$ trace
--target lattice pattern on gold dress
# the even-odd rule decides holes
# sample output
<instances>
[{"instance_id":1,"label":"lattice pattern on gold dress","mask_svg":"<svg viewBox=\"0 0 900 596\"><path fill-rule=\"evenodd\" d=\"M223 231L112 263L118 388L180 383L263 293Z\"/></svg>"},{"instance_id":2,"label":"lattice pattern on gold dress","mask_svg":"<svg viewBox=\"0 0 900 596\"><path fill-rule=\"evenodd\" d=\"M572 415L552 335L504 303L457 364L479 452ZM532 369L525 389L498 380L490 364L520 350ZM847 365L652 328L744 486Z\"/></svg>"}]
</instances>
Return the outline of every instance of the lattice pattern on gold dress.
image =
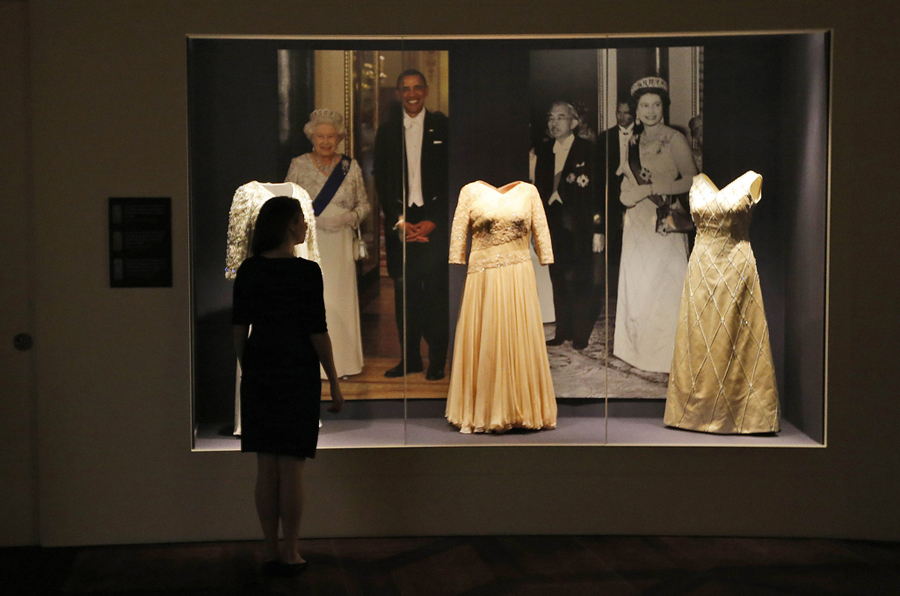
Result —
<instances>
[{"instance_id":1,"label":"lattice pattern on gold dress","mask_svg":"<svg viewBox=\"0 0 900 596\"><path fill-rule=\"evenodd\" d=\"M685 429L724 434L775 432L779 430L779 404L768 330L755 258L749 240L749 228L753 209L761 197L762 176L750 170L720 191L703 173L694 178L690 194L691 212L698 230L695 245L690 258L680 311L664 419L667 425Z\"/></svg>"}]
</instances>

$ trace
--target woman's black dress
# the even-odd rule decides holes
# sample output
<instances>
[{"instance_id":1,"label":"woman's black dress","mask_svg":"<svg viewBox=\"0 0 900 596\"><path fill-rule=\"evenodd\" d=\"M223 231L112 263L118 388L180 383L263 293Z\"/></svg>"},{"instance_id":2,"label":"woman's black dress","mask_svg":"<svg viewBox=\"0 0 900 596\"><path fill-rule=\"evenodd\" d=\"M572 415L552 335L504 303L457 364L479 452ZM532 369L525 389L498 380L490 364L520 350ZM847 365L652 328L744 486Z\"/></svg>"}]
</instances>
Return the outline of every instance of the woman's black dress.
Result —
<instances>
[{"instance_id":1,"label":"woman's black dress","mask_svg":"<svg viewBox=\"0 0 900 596\"><path fill-rule=\"evenodd\" d=\"M321 271L317 263L297 258L270 258L255 256L244 261L237 272L233 289L233 325L253 325L243 353L241 388L241 413L242 421L241 450L245 452L260 452L311 458L315 456L320 412L321 384L318 357L309 335L327 332Z\"/></svg>"}]
</instances>

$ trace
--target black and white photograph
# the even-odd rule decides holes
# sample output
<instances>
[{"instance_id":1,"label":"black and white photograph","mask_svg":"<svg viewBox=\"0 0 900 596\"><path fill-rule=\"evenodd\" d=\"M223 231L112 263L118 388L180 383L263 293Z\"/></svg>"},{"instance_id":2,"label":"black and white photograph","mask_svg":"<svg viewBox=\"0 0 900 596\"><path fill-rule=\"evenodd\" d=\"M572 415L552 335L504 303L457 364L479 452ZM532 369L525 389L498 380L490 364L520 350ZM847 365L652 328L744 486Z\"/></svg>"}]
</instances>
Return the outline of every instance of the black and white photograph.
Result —
<instances>
[{"instance_id":1,"label":"black and white photograph","mask_svg":"<svg viewBox=\"0 0 900 596\"><path fill-rule=\"evenodd\" d=\"M702 122L703 48L674 46L591 50L539 50L529 54L533 141L530 176L541 193L551 231L555 260L542 280L541 300L556 395L567 397L665 398L678 312L693 226L662 230L657 224L658 209L666 201L690 223L687 194L702 157L702 139L689 126ZM664 179L666 194L652 196L640 190L655 181L660 189Z\"/></svg>"}]
</instances>

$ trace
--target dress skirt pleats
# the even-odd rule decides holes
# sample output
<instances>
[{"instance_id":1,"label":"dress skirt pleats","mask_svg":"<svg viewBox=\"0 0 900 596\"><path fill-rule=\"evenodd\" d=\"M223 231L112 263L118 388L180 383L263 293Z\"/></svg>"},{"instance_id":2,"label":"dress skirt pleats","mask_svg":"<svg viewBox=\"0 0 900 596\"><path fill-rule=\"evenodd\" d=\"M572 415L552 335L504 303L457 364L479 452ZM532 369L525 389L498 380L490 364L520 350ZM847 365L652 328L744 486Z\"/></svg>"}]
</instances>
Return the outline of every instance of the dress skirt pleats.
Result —
<instances>
[{"instance_id":1,"label":"dress skirt pleats","mask_svg":"<svg viewBox=\"0 0 900 596\"><path fill-rule=\"evenodd\" d=\"M481 181L465 185L461 192L451 234L450 262L464 264L468 231L472 230L472 247L468 263L468 272L457 324L446 417L463 432L502 432L514 428L551 429L556 427L557 408L545 343L536 281L529 248L530 238L534 235L535 249L543 264L552 263L553 255L545 216L536 187L518 181L498 189Z\"/></svg>"}]
</instances>

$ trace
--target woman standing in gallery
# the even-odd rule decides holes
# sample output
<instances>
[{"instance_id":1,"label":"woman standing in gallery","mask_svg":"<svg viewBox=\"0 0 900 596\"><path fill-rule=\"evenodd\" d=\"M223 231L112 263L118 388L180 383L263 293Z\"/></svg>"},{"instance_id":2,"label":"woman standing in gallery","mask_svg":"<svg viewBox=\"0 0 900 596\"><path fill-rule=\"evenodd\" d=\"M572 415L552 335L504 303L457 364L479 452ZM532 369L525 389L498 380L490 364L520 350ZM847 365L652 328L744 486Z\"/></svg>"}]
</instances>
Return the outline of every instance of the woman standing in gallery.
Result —
<instances>
[{"instance_id":1,"label":"woman standing in gallery","mask_svg":"<svg viewBox=\"0 0 900 596\"><path fill-rule=\"evenodd\" d=\"M370 211L361 169L357 162L337 151L339 145L346 135L341 114L325 109L317 109L310 114L310 120L304 127L304 132L313 144L313 151L294 158L291 163L285 181L295 183L305 189L313 199L320 257L324 282L324 292L328 327L336 349L335 365L339 376L355 375L362 371L363 363L356 270L354 254L355 239L360 223Z\"/></svg>"},{"instance_id":2,"label":"woman standing in gallery","mask_svg":"<svg viewBox=\"0 0 900 596\"><path fill-rule=\"evenodd\" d=\"M255 492L256 507L266 541L268 558L263 568L268 575L290 575L303 571L307 565L297 549L302 507L303 487L302 476L305 459L315 457L319 425L321 386L319 367L323 367L329 380L332 404L328 411L339 412L343 407L343 398L334 365L322 291L322 276L317 263L294 257L294 246L303 243L307 227L298 200L280 195L267 201L260 210L252 242L252 256L243 262L237 272L233 292L233 316L235 349L243 371L240 389L243 426L241 451L257 453L258 468ZM279 548L278 533L279 521L284 539Z\"/></svg>"},{"instance_id":3,"label":"woman standing in gallery","mask_svg":"<svg viewBox=\"0 0 900 596\"><path fill-rule=\"evenodd\" d=\"M689 144L682 134L664 123L664 113L669 104L668 85L661 77L645 77L634 83L630 92L637 104L635 125L628 152L622 156L619 171L624 174L619 199L625 207L622 253L620 265L613 354L636 368L667 374L671 367L678 316L688 259L688 239L686 233L675 231L674 217L689 225L689 207L680 196L688 192L697 171ZM675 214L660 219L658 208L671 206Z\"/></svg>"}]
</instances>

